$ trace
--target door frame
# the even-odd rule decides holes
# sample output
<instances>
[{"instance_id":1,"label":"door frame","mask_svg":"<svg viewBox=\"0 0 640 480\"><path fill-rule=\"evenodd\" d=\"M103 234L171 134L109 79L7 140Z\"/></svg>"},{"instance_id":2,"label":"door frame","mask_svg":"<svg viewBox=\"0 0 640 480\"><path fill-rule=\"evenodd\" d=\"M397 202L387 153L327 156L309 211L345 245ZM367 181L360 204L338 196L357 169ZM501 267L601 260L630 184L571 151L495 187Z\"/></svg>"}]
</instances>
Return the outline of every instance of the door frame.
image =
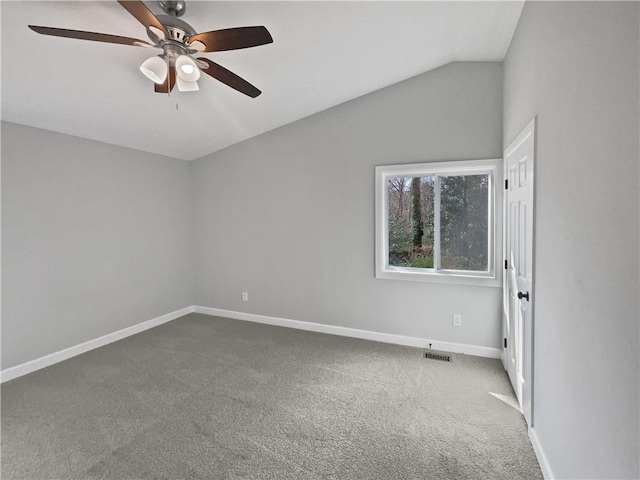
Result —
<instances>
[{"instance_id":1,"label":"door frame","mask_svg":"<svg viewBox=\"0 0 640 480\"><path fill-rule=\"evenodd\" d=\"M536 297L535 290L535 231L536 227L535 202L536 197L535 190L535 177L537 149L537 117L534 116L504 150L504 178L508 180L508 158L523 142L532 136L533 152L531 176L532 187L529 194L532 216L532 225L529 243L532 251L531 276L531 284L529 294L530 321L524 327L528 334L523 336L523 376L529 387L522 392L521 408L528 404L530 408L529 417L523 412L529 428L534 427L534 392L535 386L534 382L535 376L534 368L535 326L535 301ZM506 269L503 278L503 338L508 338L509 306L509 293L508 286L509 276ZM509 257L507 252L508 244L507 240L509 233L508 209L509 191L505 186L503 201L503 257L506 262ZM505 371L507 368L507 350L503 342L502 360ZM524 345L524 339L528 337L529 344Z\"/></svg>"}]
</instances>

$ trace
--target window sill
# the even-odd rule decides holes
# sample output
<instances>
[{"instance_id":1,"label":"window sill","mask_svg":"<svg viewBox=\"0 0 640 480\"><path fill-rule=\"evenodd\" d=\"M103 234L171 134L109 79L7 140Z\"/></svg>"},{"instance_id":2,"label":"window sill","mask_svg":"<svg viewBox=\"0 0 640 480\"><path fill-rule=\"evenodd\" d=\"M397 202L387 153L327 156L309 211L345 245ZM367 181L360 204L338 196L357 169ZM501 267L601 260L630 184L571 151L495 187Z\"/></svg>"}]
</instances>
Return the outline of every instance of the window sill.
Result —
<instances>
[{"instance_id":1,"label":"window sill","mask_svg":"<svg viewBox=\"0 0 640 480\"><path fill-rule=\"evenodd\" d=\"M454 285L479 286L485 287L502 288L501 280L494 275L490 274L470 274L443 272L435 272L433 271L427 272L416 269L402 268L395 269L393 267L382 270L376 271L376 278L383 279L413 281Z\"/></svg>"}]
</instances>

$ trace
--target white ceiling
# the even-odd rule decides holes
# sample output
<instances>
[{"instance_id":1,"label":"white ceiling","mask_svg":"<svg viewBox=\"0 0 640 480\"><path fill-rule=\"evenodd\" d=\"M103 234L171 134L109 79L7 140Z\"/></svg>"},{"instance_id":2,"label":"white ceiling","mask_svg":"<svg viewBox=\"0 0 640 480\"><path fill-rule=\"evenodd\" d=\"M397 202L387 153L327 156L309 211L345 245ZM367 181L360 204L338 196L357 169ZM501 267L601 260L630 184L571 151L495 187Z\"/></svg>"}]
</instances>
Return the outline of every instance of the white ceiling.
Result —
<instances>
[{"instance_id":1,"label":"white ceiling","mask_svg":"<svg viewBox=\"0 0 640 480\"><path fill-rule=\"evenodd\" d=\"M275 43L244 50L204 54L257 86L264 93L254 100L205 75L200 79L200 92L165 95L153 93L153 85L137 69L144 60L159 51L142 48L39 35L27 28L28 24L83 30L147 39L144 27L116 2L1 1L2 119L9 121L187 160L194 159L333 106L454 61L503 61L525 0L502 2L303 2L242 2L187 2L187 10L182 18L200 32L237 26L266 25ZM145 2L155 13L162 13L154 1Z\"/></svg>"}]
</instances>

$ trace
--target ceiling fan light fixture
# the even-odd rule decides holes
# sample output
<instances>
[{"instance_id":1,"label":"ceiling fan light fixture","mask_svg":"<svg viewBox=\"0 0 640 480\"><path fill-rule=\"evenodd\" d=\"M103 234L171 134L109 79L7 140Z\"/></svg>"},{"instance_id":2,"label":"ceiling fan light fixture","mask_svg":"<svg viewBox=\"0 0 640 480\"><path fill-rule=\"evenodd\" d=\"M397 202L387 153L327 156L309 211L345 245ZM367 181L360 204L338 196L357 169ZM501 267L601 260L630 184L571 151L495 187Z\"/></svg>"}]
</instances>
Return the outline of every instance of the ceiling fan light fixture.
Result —
<instances>
[{"instance_id":1,"label":"ceiling fan light fixture","mask_svg":"<svg viewBox=\"0 0 640 480\"><path fill-rule=\"evenodd\" d=\"M196 82L200 77L200 71L196 63L190 56L186 55L181 55L176 58L175 64L178 78L186 82L192 83Z\"/></svg>"},{"instance_id":2,"label":"ceiling fan light fixture","mask_svg":"<svg viewBox=\"0 0 640 480\"><path fill-rule=\"evenodd\" d=\"M167 63L163 57L159 56L154 56L144 61L140 67L140 71L148 78L157 84L163 84L167 77L168 67Z\"/></svg>"}]
</instances>

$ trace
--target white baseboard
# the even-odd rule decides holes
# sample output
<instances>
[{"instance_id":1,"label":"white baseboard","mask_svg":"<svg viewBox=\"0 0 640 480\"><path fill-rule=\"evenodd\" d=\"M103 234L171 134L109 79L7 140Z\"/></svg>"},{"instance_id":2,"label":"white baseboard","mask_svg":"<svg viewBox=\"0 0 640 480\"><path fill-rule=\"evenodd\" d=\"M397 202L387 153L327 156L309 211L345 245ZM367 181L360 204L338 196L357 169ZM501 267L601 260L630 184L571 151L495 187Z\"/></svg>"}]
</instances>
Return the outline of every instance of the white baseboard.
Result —
<instances>
[{"instance_id":1,"label":"white baseboard","mask_svg":"<svg viewBox=\"0 0 640 480\"><path fill-rule=\"evenodd\" d=\"M27 374L81 354L133 335L168 322L176 319L194 311L192 305L181 309L155 318L117 331L59 351L19 365L5 369L0 372L0 383L2 383Z\"/></svg>"},{"instance_id":2,"label":"white baseboard","mask_svg":"<svg viewBox=\"0 0 640 480\"><path fill-rule=\"evenodd\" d=\"M528 428L528 434L530 439L541 469L543 475L546 480L551 480L555 479L547 458L545 454L539 439L536 432L534 428Z\"/></svg>"},{"instance_id":3,"label":"white baseboard","mask_svg":"<svg viewBox=\"0 0 640 480\"><path fill-rule=\"evenodd\" d=\"M502 349L439 341L371 331L331 325L308 322L234 311L200 306L194 306L193 311L197 313L259 323L330 334L357 338L381 342L421 348L427 348L430 343L433 349L442 351L472 355L490 358L501 359Z\"/></svg>"},{"instance_id":4,"label":"white baseboard","mask_svg":"<svg viewBox=\"0 0 640 480\"><path fill-rule=\"evenodd\" d=\"M190 306L155 318L53 353L25 363L0 371L0 384L52 365L86 352L125 338L176 319L192 312L284 327L363 339L401 345L423 348L427 348L430 343L433 349L450 352L499 359L502 353L500 349L426 339L323 324L267 316L199 306Z\"/></svg>"}]
</instances>

